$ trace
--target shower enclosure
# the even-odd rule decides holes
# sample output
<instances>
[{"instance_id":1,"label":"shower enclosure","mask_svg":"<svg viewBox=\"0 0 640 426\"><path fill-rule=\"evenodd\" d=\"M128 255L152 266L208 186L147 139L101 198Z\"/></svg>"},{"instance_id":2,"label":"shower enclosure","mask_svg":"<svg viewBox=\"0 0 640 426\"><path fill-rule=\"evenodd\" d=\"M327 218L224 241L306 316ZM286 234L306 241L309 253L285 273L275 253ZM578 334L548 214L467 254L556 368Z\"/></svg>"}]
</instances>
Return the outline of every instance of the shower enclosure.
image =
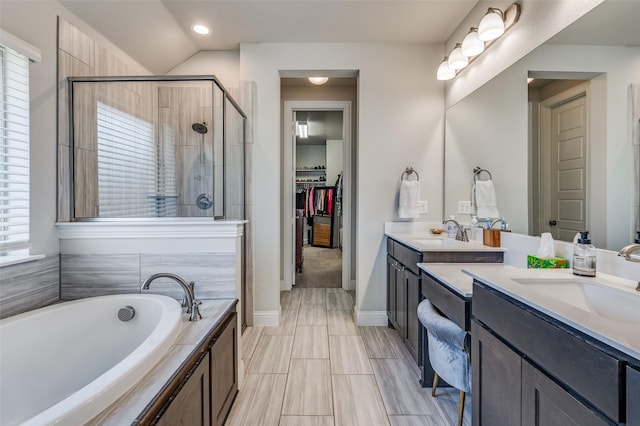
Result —
<instances>
[{"instance_id":1,"label":"shower enclosure","mask_svg":"<svg viewBox=\"0 0 640 426\"><path fill-rule=\"evenodd\" d=\"M69 77L70 123L71 218L75 221L108 218L152 218L207 217L214 219L245 219L245 114L215 77L73 77Z\"/></svg>"}]
</instances>

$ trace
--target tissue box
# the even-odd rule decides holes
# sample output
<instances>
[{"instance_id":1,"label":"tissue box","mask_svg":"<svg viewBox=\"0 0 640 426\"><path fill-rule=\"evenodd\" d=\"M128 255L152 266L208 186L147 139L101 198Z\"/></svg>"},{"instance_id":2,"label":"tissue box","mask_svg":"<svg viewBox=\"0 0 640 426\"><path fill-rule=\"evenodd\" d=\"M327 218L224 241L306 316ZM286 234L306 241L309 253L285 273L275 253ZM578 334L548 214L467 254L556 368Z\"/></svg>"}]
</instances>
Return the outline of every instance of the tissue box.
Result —
<instances>
[{"instance_id":1,"label":"tissue box","mask_svg":"<svg viewBox=\"0 0 640 426\"><path fill-rule=\"evenodd\" d=\"M542 258L532 255L527 255L527 268L567 268L567 260L563 258L558 257L550 258Z\"/></svg>"}]
</instances>

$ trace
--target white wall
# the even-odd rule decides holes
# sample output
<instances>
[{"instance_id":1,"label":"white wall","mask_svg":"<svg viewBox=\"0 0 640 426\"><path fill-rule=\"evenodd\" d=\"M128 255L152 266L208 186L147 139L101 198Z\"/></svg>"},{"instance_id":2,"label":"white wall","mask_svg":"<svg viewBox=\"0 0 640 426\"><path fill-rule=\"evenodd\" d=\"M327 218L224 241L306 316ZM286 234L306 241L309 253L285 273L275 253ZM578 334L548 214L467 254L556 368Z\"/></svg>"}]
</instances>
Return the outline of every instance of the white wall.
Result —
<instances>
[{"instance_id":1,"label":"white wall","mask_svg":"<svg viewBox=\"0 0 640 426\"><path fill-rule=\"evenodd\" d=\"M357 262L356 269L357 293L356 309L359 323L386 325L386 248L383 244L383 225L385 221L397 220L397 192L400 176L406 166L411 165L419 172L422 182L423 198L429 201L430 213L419 220L442 220L443 84L430 77L441 59L442 47L438 45L402 44L241 44L240 81L254 81L257 87L254 155L255 209L255 312L277 312L279 308L279 252L272 248L280 245L280 200L281 184L278 177L281 166L280 137L280 70L359 70L359 109L357 162L356 237Z\"/></svg>"},{"instance_id":2,"label":"white wall","mask_svg":"<svg viewBox=\"0 0 640 426\"><path fill-rule=\"evenodd\" d=\"M592 108L590 112L606 119L606 130L596 129L591 135L589 158L590 173L588 182L590 219L605 224L602 229L591 229L597 247L616 250L629 243L631 234L632 166L631 144L628 119L628 85L640 80L640 48L596 46L578 46L546 45L539 48L447 111L446 166L446 213L453 208L458 197L467 197L470 185L470 171L475 164L488 169L493 173L500 210L507 218L514 230L526 233L528 212L527 181L527 92L526 79L529 71L588 72L601 72L607 74L592 80Z\"/></svg>"},{"instance_id":3,"label":"white wall","mask_svg":"<svg viewBox=\"0 0 640 426\"><path fill-rule=\"evenodd\" d=\"M31 145L31 217L30 232L32 245L31 254L57 254L59 250L58 234L54 226L56 219L56 196L57 192L56 157L56 144L57 124L56 77L57 57L56 36L57 16L60 15L106 46L114 47L112 43L108 42L67 10L56 0L35 1L9 0L2 0L0 4L0 27L40 49L42 53L42 61L38 63L31 63L30 70L31 125L30 129ZM128 57L123 52L121 57Z\"/></svg>"},{"instance_id":4,"label":"white wall","mask_svg":"<svg viewBox=\"0 0 640 426\"><path fill-rule=\"evenodd\" d=\"M333 186L344 169L343 158L343 140L327 140L326 145L326 157L327 171L326 175L328 184Z\"/></svg>"},{"instance_id":5,"label":"white wall","mask_svg":"<svg viewBox=\"0 0 640 426\"><path fill-rule=\"evenodd\" d=\"M321 145L296 145L296 167L299 168L305 167L326 166L327 162L326 144ZM320 173L312 172L308 173L309 177L317 177ZM300 177L305 177L307 174L300 174Z\"/></svg>"},{"instance_id":6,"label":"white wall","mask_svg":"<svg viewBox=\"0 0 640 426\"><path fill-rule=\"evenodd\" d=\"M202 75L215 76L222 84L227 89L233 93L234 98L238 98L234 92L239 88L239 82L240 56L239 51L202 51L197 53L167 73L169 75Z\"/></svg>"}]
</instances>

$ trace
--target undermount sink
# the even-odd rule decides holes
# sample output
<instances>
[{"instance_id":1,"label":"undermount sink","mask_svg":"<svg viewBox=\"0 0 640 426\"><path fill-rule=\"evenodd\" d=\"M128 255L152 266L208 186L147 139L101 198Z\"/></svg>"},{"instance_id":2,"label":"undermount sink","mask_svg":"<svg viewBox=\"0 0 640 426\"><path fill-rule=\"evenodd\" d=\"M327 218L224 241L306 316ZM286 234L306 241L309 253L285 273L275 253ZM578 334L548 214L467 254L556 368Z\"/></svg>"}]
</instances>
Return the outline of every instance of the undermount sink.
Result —
<instances>
[{"instance_id":1,"label":"undermount sink","mask_svg":"<svg viewBox=\"0 0 640 426\"><path fill-rule=\"evenodd\" d=\"M514 278L513 281L542 291L546 294L556 296L562 301L573 306L596 314L604 318L614 321L629 324L640 324L640 293L637 294L610 286L599 282L586 279L556 279L550 278L546 279L536 278L531 279L523 278Z\"/></svg>"}]
</instances>

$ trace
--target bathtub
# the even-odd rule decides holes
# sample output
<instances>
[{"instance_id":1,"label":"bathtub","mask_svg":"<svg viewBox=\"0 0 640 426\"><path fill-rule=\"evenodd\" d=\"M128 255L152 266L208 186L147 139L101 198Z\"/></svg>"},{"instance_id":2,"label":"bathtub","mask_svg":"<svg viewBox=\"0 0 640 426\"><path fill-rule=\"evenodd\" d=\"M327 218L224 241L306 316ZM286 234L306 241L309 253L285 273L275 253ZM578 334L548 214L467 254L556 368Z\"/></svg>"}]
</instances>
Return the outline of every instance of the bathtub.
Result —
<instances>
[{"instance_id":1,"label":"bathtub","mask_svg":"<svg viewBox=\"0 0 640 426\"><path fill-rule=\"evenodd\" d=\"M97 297L61 303L0 320L0 425L49 425L53 424L80 425L92 418L120 397L157 363L174 342L182 327L182 308L176 300L165 296L149 294L134 294ZM126 323L118 319L118 311L127 305L135 308L135 317Z\"/></svg>"}]
</instances>

